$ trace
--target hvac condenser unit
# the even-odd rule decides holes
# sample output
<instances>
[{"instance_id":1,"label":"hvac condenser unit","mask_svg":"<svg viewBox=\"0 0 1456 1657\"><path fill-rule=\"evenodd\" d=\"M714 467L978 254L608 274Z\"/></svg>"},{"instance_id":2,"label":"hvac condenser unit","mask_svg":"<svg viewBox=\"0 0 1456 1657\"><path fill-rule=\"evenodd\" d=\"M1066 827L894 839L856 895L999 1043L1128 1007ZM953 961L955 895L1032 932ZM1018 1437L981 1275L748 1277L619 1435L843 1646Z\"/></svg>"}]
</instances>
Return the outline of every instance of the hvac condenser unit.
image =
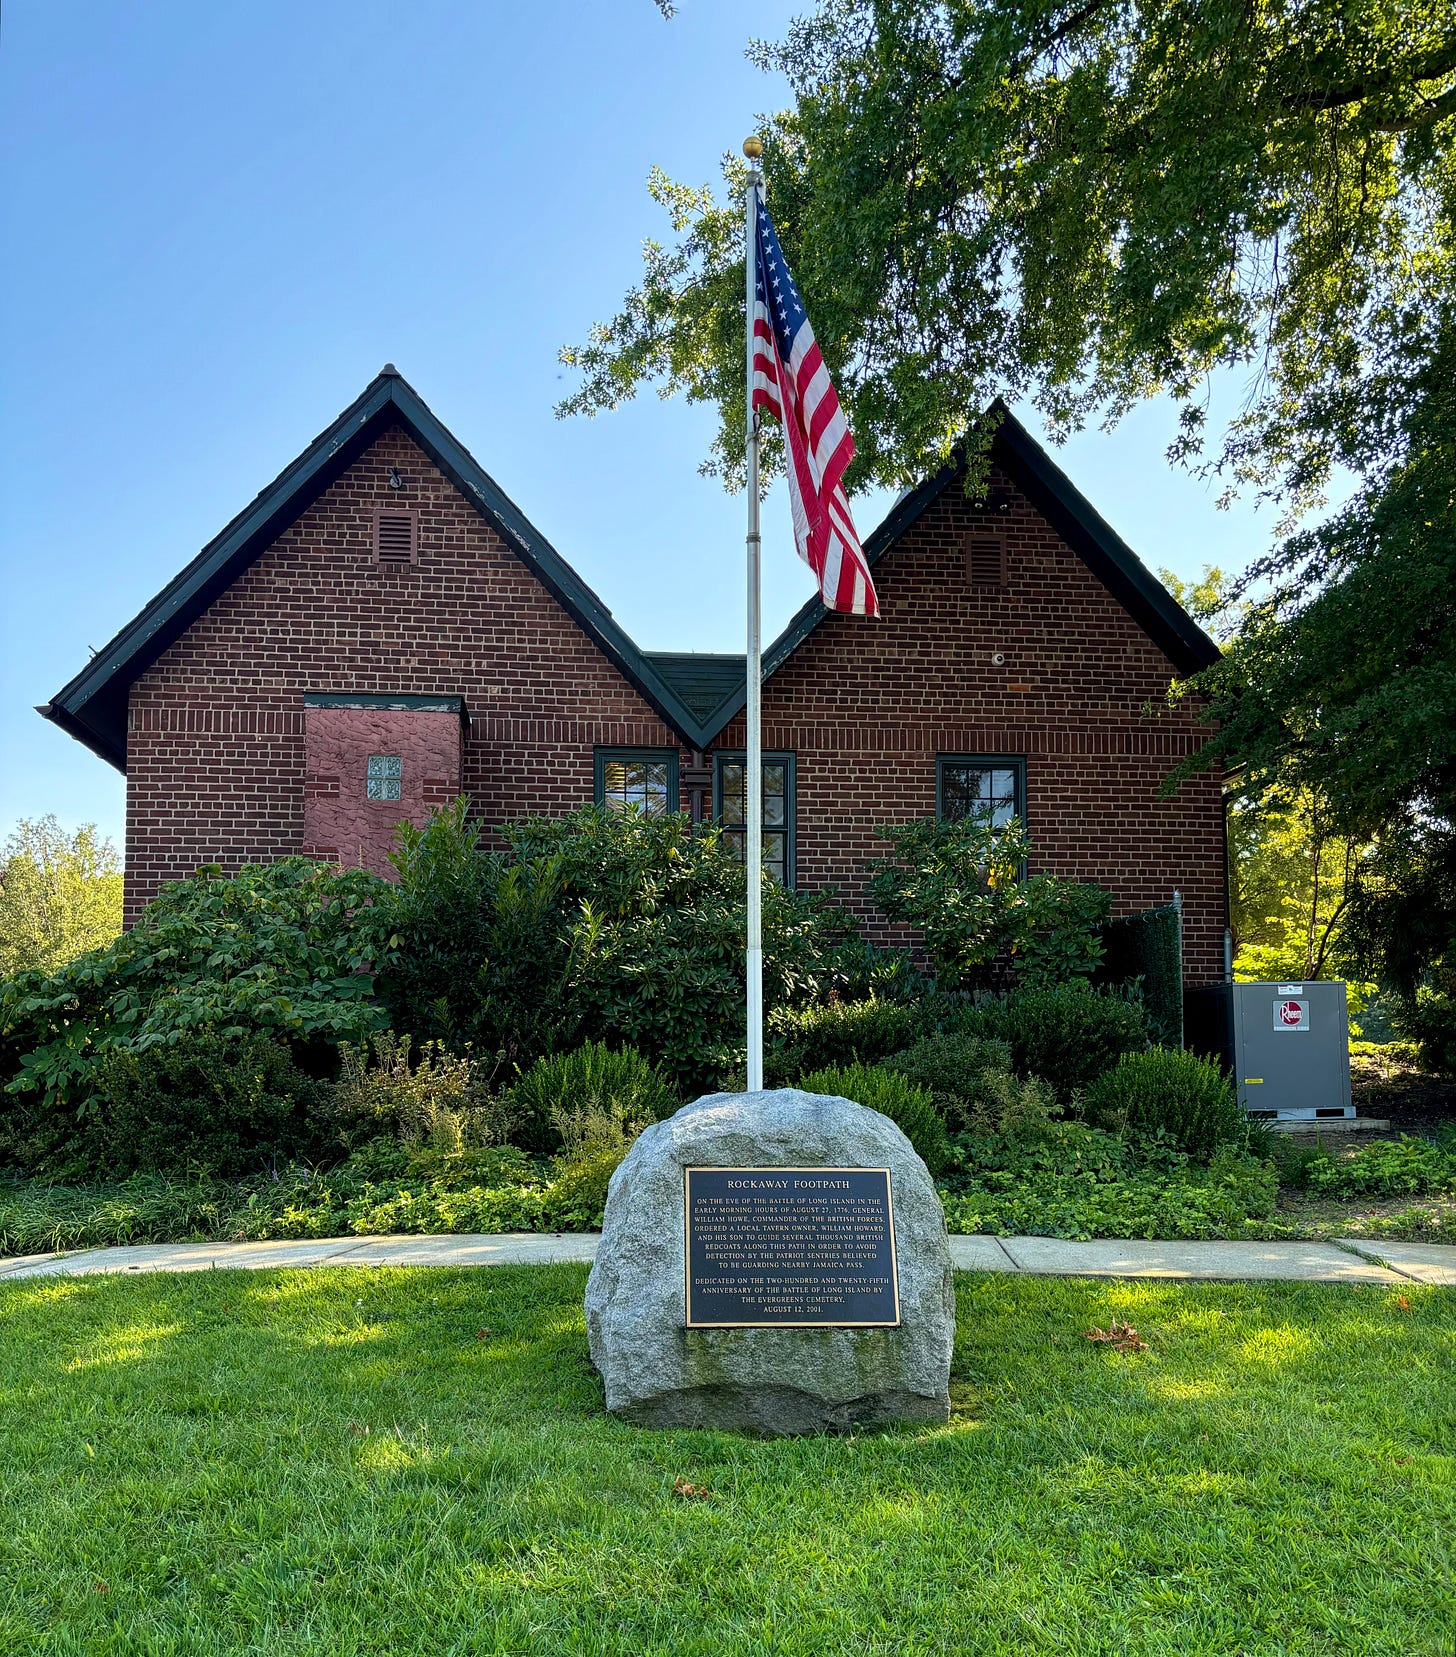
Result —
<instances>
[{"instance_id":1,"label":"hvac condenser unit","mask_svg":"<svg viewBox=\"0 0 1456 1657\"><path fill-rule=\"evenodd\" d=\"M1251 1116L1295 1121L1352 1116L1346 989L1344 982L1323 981L1298 983L1236 983L1201 987L1187 993L1188 1046L1220 1056L1236 1083L1239 1099Z\"/></svg>"}]
</instances>

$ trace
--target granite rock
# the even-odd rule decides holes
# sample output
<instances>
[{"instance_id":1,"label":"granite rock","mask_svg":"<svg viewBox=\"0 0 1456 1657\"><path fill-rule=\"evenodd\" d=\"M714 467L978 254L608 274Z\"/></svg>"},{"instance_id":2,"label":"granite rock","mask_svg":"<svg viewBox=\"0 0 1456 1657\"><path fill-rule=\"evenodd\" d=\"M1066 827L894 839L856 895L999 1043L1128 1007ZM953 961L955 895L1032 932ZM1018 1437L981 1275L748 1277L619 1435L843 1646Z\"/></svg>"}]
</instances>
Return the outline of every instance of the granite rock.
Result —
<instances>
[{"instance_id":1,"label":"granite rock","mask_svg":"<svg viewBox=\"0 0 1456 1657\"><path fill-rule=\"evenodd\" d=\"M943 1213L933 1180L903 1132L887 1117L845 1099L785 1090L705 1096L643 1132L611 1180L602 1239L587 1287L586 1312L592 1359L605 1380L607 1408L625 1420L647 1427L717 1427L769 1435L841 1430L893 1422L938 1422L949 1416L948 1379L954 1328L952 1269ZM899 1328L776 1328L686 1329L683 1167L688 1166L883 1167L890 1169L901 1313Z\"/></svg>"}]
</instances>

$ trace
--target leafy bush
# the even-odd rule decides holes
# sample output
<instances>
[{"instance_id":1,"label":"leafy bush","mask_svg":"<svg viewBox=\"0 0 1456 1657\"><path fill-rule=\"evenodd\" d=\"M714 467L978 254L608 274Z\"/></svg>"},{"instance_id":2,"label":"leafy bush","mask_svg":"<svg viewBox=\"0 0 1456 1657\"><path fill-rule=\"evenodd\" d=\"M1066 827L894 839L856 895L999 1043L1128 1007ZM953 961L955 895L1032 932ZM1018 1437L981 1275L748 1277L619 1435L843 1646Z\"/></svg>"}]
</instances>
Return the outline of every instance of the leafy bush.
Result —
<instances>
[{"instance_id":1,"label":"leafy bush","mask_svg":"<svg viewBox=\"0 0 1456 1657\"><path fill-rule=\"evenodd\" d=\"M1348 1154L1333 1158L1322 1149L1306 1162L1303 1175L1308 1186L1323 1195L1345 1197L1388 1197L1406 1195L1456 1193L1456 1135L1449 1131L1436 1142L1404 1135L1397 1141L1377 1141Z\"/></svg>"},{"instance_id":2,"label":"leafy bush","mask_svg":"<svg viewBox=\"0 0 1456 1657\"><path fill-rule=\"evenodd\" d=\"M502 1126L500 1111L483 1098L469 1060L446 1053L435 1043L425 1043L415 1064L411 1064L412 1038L379 1031L369 1043L341 1049L341 1072L333 1094L333 1113L342 1144L349 1147L382 1134L397 1136L408 1144L426 1144L445 1152L458 1152L467 1146L485 1145L498 1136Z\"/></svg>"},{"instance_id":3,"label":"leafy bush","mask_svg":"<svg viewBox=\"0 0 1456 1657\"><path fill-rule=\"evenodd\" d=\"M1125 1055L1113 1068L1091 1082L1085 1093L1083 1107L1089 1120L1108 1125L1126 1125L1137 1132L1161 1132L1188 1155L1208 1156L1219 1146L1242 1139L1246 1120L1231 1084L1215 1062L1188 1052L1154 1049Z\"/></svg>"},{"instance_id":4,"label":"leafy bush","mask_svg":"<svg viewBox=\"0 0 1456 1657\"><path fill-rule=\"evenodd\" d=\"M930 1092L900 1075L882 1068L859 1065L825 1068L802 1076L796 1085L807 1092L849 1099L887 1116L898 1125L933 1175L947 1164L949 1153L945 1124L935 1108Z\"/></svg>"},{"instance_id":5,"label":"leafy bush","mask_svg":"<svg viewBox=\"0 0 1456 1657\"><path fill-rule=\"evenodd\" d=\"M1114 1065L1124 1055L1147 1047L1149 1026L1141 1004L1116 991L1097 991L1079 982L1055 988L1024 988L960 1011L953 1020L953 1027L962 1033L1005 1042L1011 1050L1013 1067L1020 1074L1035 1074L1049 1082L1064 1102Z\"/></svg>"},{"instance_id":6,"label":"leafy bush","mask_svg":"<svg viewBox=\"0 0 1456 1657\"><path fill-rule=\"evenodd\" d=\"M81 1122L79 1133L36 1164L122 1176L136 1172L173 1173L195 1171L231 1178L321 1149L325 1137L328 1087L299 1071L285 1047L264 1033L226 1036L204 1029L183 1042L140 1049L111 1048L101 1063L100 1095Z\"/></svg>"},{"instance_id":7,"label":"leafy bush","mask_svg":"<svg viewBox=\"0 0 1456 1657\"><path fill-rule=\"evenodd\" d=\"M983 821L927 819L876 831L891 845L894 857L872 863L869 891L887 918L920 928L932 964L944 985L986 985L999 961L1009 960L1021 982L1032 985L1054 984L1093 973L1102 957L1100 928L1110 912L1110 896L1100 888L1042 873L1022 875L1031 847L1023 828L1015 821L995 827Z\"/></svg>"},{"instance_id":8,"label":"leafy bush","mask_svg":"<svg viewBox=\"0 0 1456 1657\"><path fill-rule=\"evenodd\" d=\"M801 1007L772 1008L765 1021L766 1071L772 1086L822 1066L874 1062L911 1045L925 1028L925 1016L919 1007L875 998L862 1001L833 1001Z\"/></svg>"},{"instance_id":9,"label":"leafy bush","mask_svg":"<svg viewBox=\"0 0 1456 1657\"><path fill-rule=\"evenodd\" d=\"M535 819L504 827L505 852L483 852L461 801L422 830L406 830L396 862L401 881L395 919L399 944L379 982L397 1028L444 1042L451 1050L500 1055L499 1075L586 1040L625 1042L659 1062L683 1089L715 1085L743 1059L745 872L717 831L699 832L680 814L651 819L588 807L563 819ZM849 917L824 898L789 892L765 875L763 893L766 1005L820 1000L868 968Z\"/></svg>"},{"instance_id":10,"label":"leafy bush","mask_svg":"<svg viewBox=\"0 0 1456 1657\"><path fill-rule=\"evenodd\" d=\"M641 1126L672 1114L680 1104L671 1086L642 1055L630 1049L613 1051L603 1044L589 1043L569 1053L542 1057L516 1081L509 1094L513 1140L527 1151L555 1152L568 1140L581 1144L591 1137L590 1124L597 1119L610 1119L635 1133Z\"/></svg>"},{"instance_id":11,"label":"leafy bush","mask_svg":"<svg viewBox=\"0 0 1456 1657\"><path fill-rule=\"evenodd\" d=\"M1413 997L1402 1005L1396 1016L1402 1032L1416 1042L1421 1067L1431 1073L1456 1078L1456 993L1444 993L1428 986L1421 986Z\"/></svg>"},{"instance_id":12,"label":"leafy bush","mask_svg":"<svg viewBox=\"0 0 1456 1657\"><path fill-rule=\"evenodd\" d=\"M970 1130L982 1117L992 1098L991 1077L1011 1070L1011 1052L1004 1042L954 1032L927 1037L884 1060L884 1067L901 1075L929 1091L939 1114L954 1133Z\"/></svg>"},{"instance_id":13,"label":"leafy bush","mask_svg":"<svg viewBox=\"0 0 1456 1657\"><path fill-rule=\"evenodd\" d=\"M386 882L362 871L338 872L303 858L288 858L225 878L214 866L164 887L133 930L51 974L25 972L0 982L0 1072L9 1071L8 1100L0 1099L0 1143L22 1141L41 1129L55 1136L76 1129L101 1086L101 1063L112 1048L136 1051L187 1041L208 1030L233 1039L261 1029L307 1052L341 1041L357 1041L387 1021L373 997L371 969L387 946Z\"/></svg>"},{"instance_id":14,"label":"leafy bush","mask_svg":"<svg viewBox=\"0 0 1456 1657\"><path fill-rule=\"evenodd\" d=\"M1036 1152L1019 1154L1012 1166L984 1171L960 1182L943 1197L948 1228L953 1232L1092 1238L1204 1238L1264 1235L1278 1198L1277 1178L1271 1165L1230 1147L1221 1149L1207 1168L1196 1168L1185 1158L1165 1159L1162 1166L1138 1166L1114 1135L1094 1134L1079 1124L1059 1124L1054 1140ZM1087 1158L1069 1158L1068 1146L1085 1141L1091 1150Z\"/></svg>"}]
</instances>

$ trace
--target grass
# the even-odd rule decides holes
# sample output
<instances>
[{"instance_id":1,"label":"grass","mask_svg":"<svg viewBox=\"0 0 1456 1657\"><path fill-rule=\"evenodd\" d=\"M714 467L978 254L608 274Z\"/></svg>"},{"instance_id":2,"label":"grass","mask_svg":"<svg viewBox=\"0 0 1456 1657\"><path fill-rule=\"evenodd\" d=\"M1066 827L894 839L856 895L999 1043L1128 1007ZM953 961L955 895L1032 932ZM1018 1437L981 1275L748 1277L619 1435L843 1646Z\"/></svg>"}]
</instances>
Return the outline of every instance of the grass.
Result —
<instances>
[{"instance_id":1,"label":"grass","mask_svg":"<svg viewBox=\"0 0 1456 1657\"><path fill-rule=\"evenodd\" d=\"M496 1652L635 1657L910 1657L928 1653L1424 1654L1456 1651L1456 1294L1318 1285L1192 1285L962 1277L950 1424L850 1439L756 1442L714 1433L642 1433L607 1419L585 1346L578 1267L466 1270L328 1270L0 1282L0 1653L205 1657L220 1653L393 1657ZM1087 1342L1085 1330L1130 1318L1150 1345L1134 1355ZM676 1480L707 1487L703 1498L674 1494Z\"/></svg>"}]
</instances>

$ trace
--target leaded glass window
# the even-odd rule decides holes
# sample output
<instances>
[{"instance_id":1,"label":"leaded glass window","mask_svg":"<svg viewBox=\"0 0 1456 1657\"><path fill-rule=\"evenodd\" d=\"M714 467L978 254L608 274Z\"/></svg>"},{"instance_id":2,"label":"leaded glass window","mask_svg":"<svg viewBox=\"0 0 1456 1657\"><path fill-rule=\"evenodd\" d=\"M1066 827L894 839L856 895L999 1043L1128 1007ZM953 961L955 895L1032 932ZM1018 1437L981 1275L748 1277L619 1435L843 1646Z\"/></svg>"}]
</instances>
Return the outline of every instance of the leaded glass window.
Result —
<instances>
[{"instance_id":1,"label":"leaded glass window","mask_svg":"<svg viewBox=\"0 0 1456 1657\"><path fill-rule=\"evenodd\" d=\"M401 799L402 757L395 755L369 755L367 762L366 793L368 799L386 801Z\"/></svg>"},{"instance_id":2,"label":"leaded glass window","mask_svg":"<svg viewBox=\"0 0 1456 1657\"><path fill-rule=\"evenodd\" d=\"M950 820L974 819L1000 827L1014 817L1025 822L1025 761L1019 758L946 756L939 759L939 816Z\"/></svg>"},{"instance_id":3,"label":"leaded glass window","mask_svg":"<svg viewBox=\"0 0 1456 1657\"><path fill-rule=\"evenodd\" d=\"M654 818L677 809L677 759L674 753L655 751L619 751L598 751L597 758L597 802L611 810L621 812L631 809Z\"/></svg>"},{"instance_id":4,"label":"leaded glass window","mask_svg":"<svg viewBox=\"0 0 1456 1657\"><path fill-rule=\"evenodd\" d=\"M764 754L762 772L762 822L764 863L780 884L791 885L794 879L794 756L788 753ZM717 755L717 817L728 845L740 861L744 858L746 843L746 762L742 756L734 754Z\"/></svg>"}]
</instances>

